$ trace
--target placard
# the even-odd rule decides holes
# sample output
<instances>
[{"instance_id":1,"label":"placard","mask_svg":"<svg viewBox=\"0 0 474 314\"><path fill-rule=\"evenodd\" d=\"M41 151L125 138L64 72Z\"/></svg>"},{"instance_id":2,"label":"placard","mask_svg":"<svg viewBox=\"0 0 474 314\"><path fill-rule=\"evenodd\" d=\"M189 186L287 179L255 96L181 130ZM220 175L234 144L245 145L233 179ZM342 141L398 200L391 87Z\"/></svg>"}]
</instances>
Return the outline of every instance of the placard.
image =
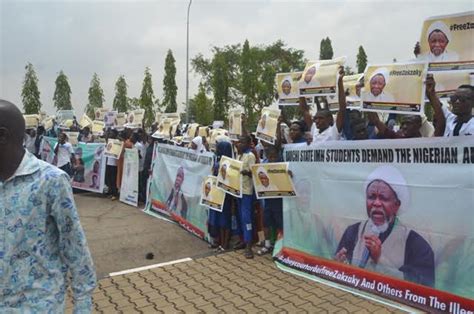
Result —
<instances>
[{"instance_id":1,"label":"placard","mask_svg":"<svg viewBox=\"0 0 474 314\"><path fill-rule=\"evenodd\" d=\"M420 54L417 58L422 61L429 62L429 71L462 70L474 70L474 11L469 11L461 13L450 15L431 17L426 20L423 25L420 41Z\"/></svg>"},{"instance_id":2,"label":"placard","mask_svg":"<svg viewBox=\"0 0 474 314\"><path fill-rule=\"evenodd\" d=\"M274 144L276 139L276 133L278 121L281 111L280 109L276 109L267 107L262 108L262 114L257 126L256 133L256 137L262 140L271 144Z\"/></svg>"},{"instance_id":3,"label":"placard","mask_svg":"<svg viewBox=\"0 0 474 314\"><path fill-rule=\"evenodd\" d=\"M200 204L208 207L213 210L220 212L222 212L225 198L225 193L221 189L217 188L217 177L213 176L209 176L202 182L201 195L201 200Z\"/></svg>"},{"instance_id":4,"label":"placard","mask_svg":"<svg viewBox=\"0 0 474 314\"><path fill-rule=\"evenodd\" d=\"M229 119L229 137L233 140L238 140L239 138L242 134L242 118L243 110L241 109L233 109L229 111L228 121Z\"/></svg>"},{"instance_id":5,"label":"placard","mask_svg":"<svg viewBox=\"0 0 474 314\"><path fill-rule=\"evenodd\" d=\"M225 192L237 197L242 198L242 177L241 170L242 172L243 163L240 161L226 157L227 156L222 156L220 162L217 179L217 187Z\"/></svg>"},{"instance_id":6,"label":"placard","mask_svg":"<svg viewBox=\"0 0 474 314\"><path fill-rule=\"evenodd\" d=\"M118 139L108 139L105 152L105 156L110 157L115 159L119 159L122 152L124 143Z\"/></svg>"},{"instance_id":7,"label":"placard","mask_svg":"<svg viewBox=\"0 0 474 314\"><path fill-rule=\"evenodd\" d=\"M388 112L421 115L424 111L425 87L424 83L426 76L427 63L400 63L380 65L368 65L364 73L364 86L361 91L361 110L365 111Z\"/></svg>"},{"instance_id":8,"label":"placard","mask_svg":"<svg viewBox=\"0 0 474 314\"><path fill-rule=\"evenodd\" d=\"M336 94L337 83L337 79L339 71L339 67L345 65L345 57L329 60L311 61L307 63L300 80L299 81L299 94L302 96L319 96Z\"/></svg>"},{"instance_id":9,"label":"placard","mask_svg":"<svg viewBox=\"0 0 474 314\"><path fill-rule=\"evenodd\" d=\"M252 176L257 198L260 199L271 198L292 197L296 196L295 187L294 189L293 182L288 171L288 163L263 163L259 164L251 165Z\"/></svg>"}]
</instances>

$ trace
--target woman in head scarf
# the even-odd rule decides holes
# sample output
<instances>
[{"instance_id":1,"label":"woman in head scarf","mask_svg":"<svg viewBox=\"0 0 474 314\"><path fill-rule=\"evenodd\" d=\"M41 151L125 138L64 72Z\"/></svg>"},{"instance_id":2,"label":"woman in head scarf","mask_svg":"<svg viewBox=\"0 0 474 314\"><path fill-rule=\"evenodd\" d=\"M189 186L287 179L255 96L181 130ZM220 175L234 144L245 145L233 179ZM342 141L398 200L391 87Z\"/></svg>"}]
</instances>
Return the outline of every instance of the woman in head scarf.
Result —
<instances>
[{"instance_id":1,"label":"woman in head scarf","mask_svg":"<svg viewBox=\"0 0 474 314\"><path fill-rule=\"evenodd\" d=\"M231 205L234 198L230 194L226 194L223 206L222 213L214 210L209 210L208 227L211 238L210 248L216 248L218 252L228 250L229 246L231 223ZM222 156L233 157L232 146L231 142L226 140L223 136L217 139L215 157L216 155L213 171L213 175L217 176L218 174L219 164Z\"/></svg>"},{"instance_id":2,"label":"woman in head scarf","mask_svg":"<svg viewBox=\"0 0 474 314\"><path fill-rule=\"evenodd\" d=\"M198 153L202 153L206 152L206 149L204 145L203 144L203 140L201 136L198 136L194 138L191 143L191 147L194 151Z\"/></svg>"}]
</instances>

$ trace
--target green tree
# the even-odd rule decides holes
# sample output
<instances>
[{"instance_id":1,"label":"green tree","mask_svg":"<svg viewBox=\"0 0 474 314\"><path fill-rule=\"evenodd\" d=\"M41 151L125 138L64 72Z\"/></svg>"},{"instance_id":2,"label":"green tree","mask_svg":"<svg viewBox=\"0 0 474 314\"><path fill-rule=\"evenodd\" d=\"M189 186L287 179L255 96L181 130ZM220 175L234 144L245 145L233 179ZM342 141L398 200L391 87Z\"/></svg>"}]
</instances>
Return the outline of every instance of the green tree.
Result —
<instances>
[{"instance_id":1,"label":"green tree","mask_svg":"<svg viewBox=\"0 0 474 314\"><path fill-rule=\"evenodd\" d=\"M177 103L176 99L177 95L177 87L175 78L176 76L176 71L175 60L171 50L168 51L165 61L165 73L163 81L163 92L164 96L161 104L165 109L165 113L172 113L177 111Z\"/></svg>"},{"instance_id":2,"label":"green tree","mask_svg":"<svg viewBox=\"0 0 474 314\"><path fill-rule=\"evenodd\" d=\"M129 110L140 109L140 100L136 97L130 97L132 98L128 98Z\"/></svg>"},{"instance_id":3,"label":"green tree","mask_svg":"<svg viewBox=\"0 0 474 314\"><path fill-rule=\"evenodd\" d=\"M259 117L262 108L271 104L274 100L276 89L274 80L276 73L296 71L304 68L306 61L303 57L304 51L286 47L285 43L279 40L270 45L262 46L251 46L245 41L243 48L240 44L221 47L212 48L213 56L209 59L205 59L201 54L192 59L192 65L194 70L201 75L201 81L207 93L212 94L214 99L214 120L225 120L227 115L227 108L239 106L244 108L247 114L251 113L255 119ZM253 129L255 121L247 118L249 130Z\"/></svg>"},{"instance_id":4,"label":"green tree","mask_svg":"<svg viewBox=\"0 0 474 314\"><path fill-rule=\"evenodd\" d=\"M55 91L53 97L54 105L57 110L72 110L71 97L71 89L67 77L62 70L61 70L55 82Z\"/></svg>"},{"instance_id":5,"label":"green tree","mask_svg":"<svg viewBox=\"0 0 474 314\"><path fill-rule=\"evenodd\" d=\"M86 107L86 114L92 119L96 118L95 117L95 110L98 108L102 108L104 103L104 94L102 89L100 85L100 80L97 74L95 72L91 80L90 87L88 91L88 103Z\"/></svg>"},{"instance_id":6,"label":"green tree","mask_svg":"<svg viewBox=\"0 0 474 314\"><path fill-rule=\"evenodd\" d=\"M204 84L200 84L198 93L196 95L192 100L192 106L190 103L190 113L193 113L193 115L189 117L194 117L195 122L204 125L210 125L213 120L213 113L212 106L213 108L212 100L207 97L205 89L203 85Z\"/></svg>"},{"instance_id":7,"label":"green tree","mask_svg":"<svg viewBox=\"0 0 474 314\"><path fill-rule=\"evenodd\" d=\"M364 49L362 45L359 48L357 56L356 64L358 73L363 73L367 65L368 60Z\"/></svg>"},{"instance_id":8,"label":"green tree","mask_svg":"<svg viewBox=\"0 0 474 314\"><path fill-rule=\"evenodd\" d=\"M144 121L145 127L150 127L153 123L155 118L154 116L154 112L153 108L154 104L154 94L152 86L152 76L148 67L145 70L145 75L139 100L140 109L141 108L145 110L144 117Z\"/></svg>"},{"instance_id":9,"label":"green tree","mask_svg":"<svg viewBox=\"0 0 474 314\"><path fill-rule=\"evenodd\" d=\"M248 40L245 40L244 45L242 50L240 67L241 75L241 91L244 97L244 102L243 106L247 119L247 123L250 125L255 125L256 123L255 111L253 105L257 87L258 83L256 59L256 54L250 50L250 48Z\"/></svg>"},{"instance_id":10,"label":"green tree","mask_svg":"<svg viewBox=\"0 0 474 314\"><path fill-rule=\"evenodd\" d=\"M228 104L229 89L228 70L224 54L220 53L215 56L215 57L212 63L212 77L211 84L213 92L214 102L214 119L219 120L226 120L227 112L229 107Z\"/></svg>"},{"instance_id":11,"label":"green tree","mask_svg":"<svg viewBox=\"0 0 474 314\"><path fill-rule=\"evenodd\" d=\"M38 86L38 79L35 71L32 64L28 63L25 67L26 72L25 77L23 83L22 94L22 101L25 114L39 114L42 105L40 101L40 92Z\"/></svg>"},{"instance_id":12,"label":"green tree","mask_svg":"<svg viewBox=\"0 0 474 314\"><path fill-rule=\"evenodd\" d=\"M331 41L329 37L325 37L327 38L321 40L320 47L320 54L319 59L322 60L328 60L332 59L334 54Z\"/></svg>"},{"instance_id":13,"label":"green tree","mask_svg":"<svg viewBox=\"0 0 474 314\"><path fill-rule=\"evenodd\" d=\"M129 109L129 103L127 95L127 90L128 86L125 79L123 75L121 75L117 80L115 86L115 96L113 102L113 109L119 112L127 112Z\"/></svg>"}]
</instances>

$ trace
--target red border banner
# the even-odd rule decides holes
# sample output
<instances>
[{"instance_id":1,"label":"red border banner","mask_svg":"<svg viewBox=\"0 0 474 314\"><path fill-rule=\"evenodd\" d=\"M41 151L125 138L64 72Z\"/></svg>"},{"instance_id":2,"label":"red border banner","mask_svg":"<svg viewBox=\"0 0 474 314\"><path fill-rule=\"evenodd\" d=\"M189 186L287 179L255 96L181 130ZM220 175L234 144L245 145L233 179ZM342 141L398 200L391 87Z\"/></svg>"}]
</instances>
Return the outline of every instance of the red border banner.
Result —
<instances>
[{"instance_id":1,"label":"red border banner","mask_svg":"<svg viewBox=\"0 0 474 314\"><path fill-rule=\"evenodd\" d=\"M291 268L354 288L376 294L389 299L431 312L443 312L455 314L474 314L474 300L469 299L421 285L376 273L346 264L341 263L314 256L291 248L284 247L281 251L276 254L274 258L278 263Z\"/></svg>"}]
</instances>

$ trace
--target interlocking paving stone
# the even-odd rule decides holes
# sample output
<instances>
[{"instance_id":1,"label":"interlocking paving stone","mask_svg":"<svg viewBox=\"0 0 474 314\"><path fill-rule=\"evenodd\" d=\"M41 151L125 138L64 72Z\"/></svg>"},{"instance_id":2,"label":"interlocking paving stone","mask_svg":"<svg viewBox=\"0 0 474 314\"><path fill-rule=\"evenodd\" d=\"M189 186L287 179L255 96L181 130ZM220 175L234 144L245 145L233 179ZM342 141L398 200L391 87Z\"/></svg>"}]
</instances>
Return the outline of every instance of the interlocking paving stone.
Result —
<instances>
[{"instance_id":1,"label":"interlocking paving stone","mask_svg":"<svg viewBox=\"0 0 474 314\"><path fill-rule=\"evenodd\" d=\"M246 260L240 252L229 252L214 256L206 257L191 261L100 280L98 287L93 295L95 313L205 313L400 313L400 311L375 302L369 301L356 295L280 271L269 256L261 257L256 256L253 260ZM71 294L69 292L66 302L67 313L71 312L73 307Z\"/></svg>"}]
</instances>

